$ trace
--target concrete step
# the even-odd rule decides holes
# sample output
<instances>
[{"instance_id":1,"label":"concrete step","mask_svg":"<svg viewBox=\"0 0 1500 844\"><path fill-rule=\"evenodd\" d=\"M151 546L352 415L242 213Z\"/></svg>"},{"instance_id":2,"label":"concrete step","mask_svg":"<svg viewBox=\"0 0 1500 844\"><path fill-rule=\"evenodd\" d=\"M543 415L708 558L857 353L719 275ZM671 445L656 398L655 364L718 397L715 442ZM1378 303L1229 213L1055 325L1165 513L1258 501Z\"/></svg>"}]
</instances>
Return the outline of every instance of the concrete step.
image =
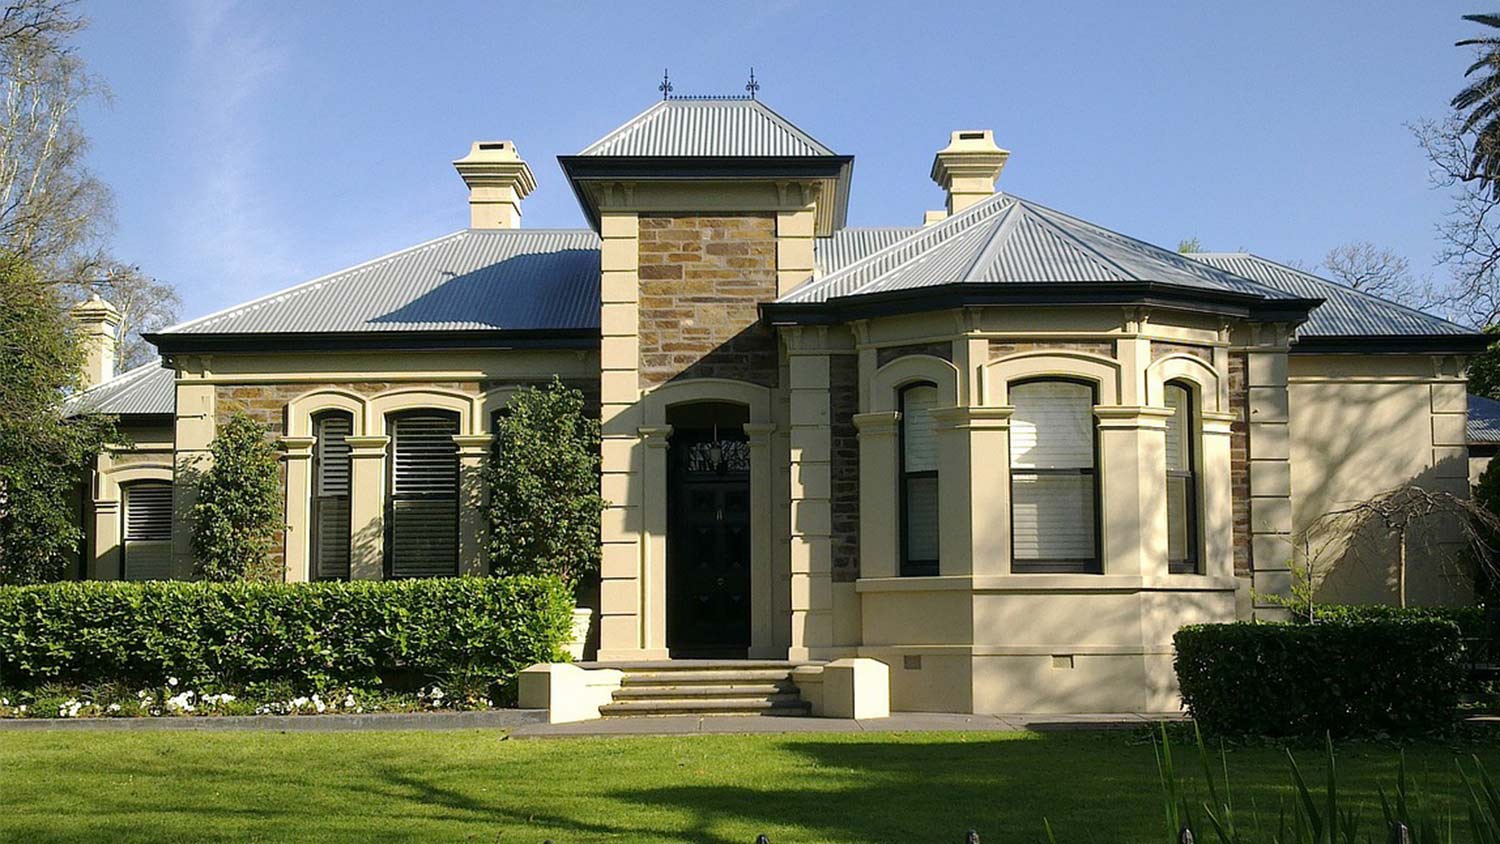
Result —
<instances>
[{"instance_id":1,"label":"concrete step","mask_svg":"<svg viewBox=\"0 0 1500 844\"><path fill-rule=\"evenodd\" d=\"M600 706L600 712L602 716L668 715L807 715L811 706L795 695L788 694L757 698L716 700L697 698L670 698L618 701Z\"/></svg>"},{"instance_id":2,"label":"concrete step","mask_svg":"<svg viewBox=\"0 0 1500 844\"><path fill-rule=\"evenodd\" d=\"M667 671L697 671L723 669L735 670L748 669L765 669L776 668L789 670L809 663L782 660L698 659L678 659L676 660L616 661L606 662L590 661L575 663L580 667L588 669L595 668L611 668L627 672L634 671L662 672Z\"/></svg>"},{"instance_id":3,"label":"concrete step","mask_svg":"<svg viewBox=\"0 0 1500 844\"><path fill-rule=\"evenodd\" d=\"M625 671L621 683L626 686L661 685L718 685L741 684L765 684L782 682L790 680L790 669L762 669L758 670L678 671L665 672L657 671Z\"/></svg>"},{"instance_id":4,"label":"concrete step","mask_svg":"<svg viewBox=\"0 0 1500 844\"><path fill-rule=\"evenodd\" d=\"M697 699L766 698L779 695L799 695L799 689L790 682L777 683L698 685L657 685L625 686L617 690L613 696L614 700L661 698Z\"/></svg>"}]
</instances>

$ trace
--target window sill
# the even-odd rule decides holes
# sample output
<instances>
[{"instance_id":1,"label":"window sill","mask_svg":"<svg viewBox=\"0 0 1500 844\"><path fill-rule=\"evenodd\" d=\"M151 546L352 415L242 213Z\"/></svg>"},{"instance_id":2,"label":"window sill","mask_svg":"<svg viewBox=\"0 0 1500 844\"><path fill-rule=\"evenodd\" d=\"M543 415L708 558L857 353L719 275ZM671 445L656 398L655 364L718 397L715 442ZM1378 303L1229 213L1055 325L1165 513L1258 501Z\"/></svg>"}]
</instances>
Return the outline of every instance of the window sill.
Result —
<instances>
[{"instance_id":1,"label":"window sill","mask_svg":"<svg viewBox=\"0 0 1500 844\"><path fill-rule=\"evenodd\" d=\"M903 592L964 591L980 593L1127 593L1151 591L1170 592L1234 592L1237 587L1237 579L1201 575L1179 574L1149 577L1125 575L1078 574L1014 574L1010 575L861 578L856 581L856 591L870 593Z\"/></svg>"}]
</instances>

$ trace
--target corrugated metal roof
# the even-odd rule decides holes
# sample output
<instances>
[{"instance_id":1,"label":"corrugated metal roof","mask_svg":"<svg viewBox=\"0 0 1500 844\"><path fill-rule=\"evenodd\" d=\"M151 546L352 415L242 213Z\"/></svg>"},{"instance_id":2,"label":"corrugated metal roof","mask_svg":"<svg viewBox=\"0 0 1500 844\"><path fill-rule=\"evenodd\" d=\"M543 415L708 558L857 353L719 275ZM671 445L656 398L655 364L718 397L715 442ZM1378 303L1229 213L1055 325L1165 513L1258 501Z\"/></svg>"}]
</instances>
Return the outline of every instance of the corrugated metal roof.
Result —
<instances>
[{"instance_id":1,"label":"corrugated metal roof","mask_svg":"<svg viewBox=\"0 0 1500 844\"><path fill-rule=\"evenodd\" d=\"M870 227L866 228L846 228L838 230L831 237L819 238L815 241L815 259L816 275L821 277L837 271L876 252L886 248L920 230L920 227Z\"/></svg>"},{"instance_id":2,"label":"corrugated metal roof","mask_svg":"<svg viewBox=\"0 0 1500 844\"><path fill-rule=\"evenodd\" d=\"M1313 310L1307 322L1298 329L1298 336L1397 335L1459 335L1475 333L1471 329L1305 272L1249 253L1194 253L1192 258L1251 279L1291 295L1325 299L1324 303Z\"/></svg>"},{"instance_id":3,"label":"corrugated metal roof","mask_svg":"<svg viewBox=\"0 0 1500 844\"><path fill-rule=\"evenodd\" d=\"M121 374L112 379L69 398L64 409L67 416L95 413L125 416L134 415L172 415L175 411L175 372L162 366L160 359L155 360Z\"/></svg>"},{"instance_id":4,"label":"corrugated metal roof","mask_svg":"<svg viewBox=\"0 0 1500 844\"><path fill-rule=\"evenodd\" d=\"M288 289L231 309L165 329L162 335L304 332L322 333L392 331L591 329L599 326L599 239L590 230L468 230L458 232Z\"/></svg>"},{"instance_id":5,"label":"corrugated metal roof","mask_svg":"<svg viewBox=\"0 0 1500 844\"><path fill-rule=\"evenodd\" d=\"M585 156L658 157L696 156L700 157L821 156L834 156L834 152L759 101L746 98L684 98L660 101L578 153Z\"/></svg>"},{"instance_id":6,"label":"corrugated metal roof","mask_svg":"<svg viewBox=\"0 0 1500 844\"><path fill-rule=\"evenodd\" d=\"M1066 284L1107 284L1121 282L1150 282L1281 299L1281 292L1234 274L1008 194L998 194L946 220L911 232L905 237L781 298L781 302L815 303L841 297L959 284L1051 283Z\"/></svg>"},{"instance_id":7,"label":"corrugated metal roof","mask_svg":"<svg viewBox=\"0 0 1500 844\"><path fill-rule=\"evenodd\" d=\"M1500 402L1481 396L1468 394L1468 412L1466 429L1467 439L1469 443L1500 443Z\"/></svg>"}]
</instances>

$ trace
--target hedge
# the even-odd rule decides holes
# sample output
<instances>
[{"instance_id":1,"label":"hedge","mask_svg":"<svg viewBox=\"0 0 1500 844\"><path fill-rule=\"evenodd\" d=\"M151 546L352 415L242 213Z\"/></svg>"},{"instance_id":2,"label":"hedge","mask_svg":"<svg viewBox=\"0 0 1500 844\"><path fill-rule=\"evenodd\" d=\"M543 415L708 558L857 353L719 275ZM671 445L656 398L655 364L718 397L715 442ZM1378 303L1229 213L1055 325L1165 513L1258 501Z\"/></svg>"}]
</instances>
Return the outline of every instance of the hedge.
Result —
<instances>
[{"instance_id":1,"label":"hedge","mask_svg":"<svg viewBox=\"0 0 1500 844\"><path fill-rule=\"evenodd\" d=\"M110 682L157 686L174 677L186 687L208 691L270 682L309 691L338 686L411 688L435 678L481 673L503 682L530 663L553 661L570 634L573 595L559 580L544 577L466 578L314 584L177 582L131 583L83 582L0 588L0 687L24 690L50 683L89 685Z\"/></svg>"},{"instance_id":2,"label":"hedge","mask_svg":"<svg viewBox=\"0 0 1500 844\"><path fill-rule=\"evenodd\" d=\"M1319 623L1403 619L1444 619L1457 624L1463 637L1477 639L1490 638L1490 623L1482 606L1440 606L1400 607L1392 605L1334 604L1320 604L1315 606L1314 613Z\"/></svg>"},{"instance_id":3,"label":"hedge","mask_svg":"<svg viewBox=\"0 0 1500 844\"><path fill-rule=\"evenodd\" d=\"M1205 730L1223 734L1275 736L1332 734L1337 735L1424 732L1451 725L1463 679L1459 628L1451 621L1439 619L1377 619L1308 625L1252 623L1197 625L1181 628L1174 637L1176 670L1183 699L1190 714Z\"/></svg>"}]
</instances>

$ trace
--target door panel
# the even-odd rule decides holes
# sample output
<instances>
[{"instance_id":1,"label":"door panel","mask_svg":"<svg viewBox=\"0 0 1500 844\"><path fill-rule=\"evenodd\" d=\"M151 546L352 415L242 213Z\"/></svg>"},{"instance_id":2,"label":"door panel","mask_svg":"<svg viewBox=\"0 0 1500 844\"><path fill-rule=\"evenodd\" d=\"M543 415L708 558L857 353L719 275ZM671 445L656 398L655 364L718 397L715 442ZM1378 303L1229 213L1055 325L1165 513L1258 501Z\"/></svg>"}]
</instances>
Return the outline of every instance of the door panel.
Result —
<instances>
[{"instance_id":1,"label":"door panel","mask_svg":"<svg viewBox=\"0 0 1500 844\"><path fill-rule=\"evenodd\" d=\"M744 657L750 644L750 494L748 472L732 468L705 466L701 441L686 434L681 442L674 436L672 485L669 491L670 514L668 541L668 644L673 657Z\"/></svg>"}]
</instances>

